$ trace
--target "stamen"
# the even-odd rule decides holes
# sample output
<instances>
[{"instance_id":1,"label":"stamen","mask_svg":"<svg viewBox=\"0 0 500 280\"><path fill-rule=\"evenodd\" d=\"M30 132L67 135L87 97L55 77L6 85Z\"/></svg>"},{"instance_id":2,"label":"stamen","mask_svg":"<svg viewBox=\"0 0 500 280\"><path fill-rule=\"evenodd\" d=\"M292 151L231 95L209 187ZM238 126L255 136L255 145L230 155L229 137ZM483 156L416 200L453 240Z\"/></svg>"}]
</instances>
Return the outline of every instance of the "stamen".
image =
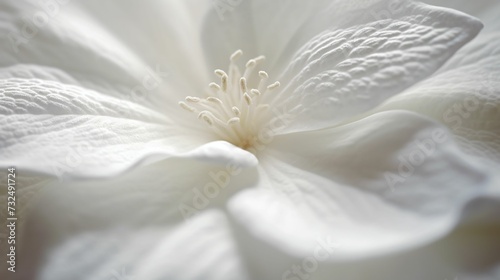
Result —
<instances>
[{"instance_id":1,"label":"stamen","mask_svg":"<svg viewBox=\"0 0 500 280\"><path fill-rule=\"evenodd\" d=\"M223 103L219 98L213 97L208 97L207 100L214 103L219 103L217 104L223 105Z\"/></svg>"},{"instance_id":2,"label":"stamen","mask_svg":"<svg viewBox=\"0 0 500 280\"><path fill-rule=\"evenodd\" d=\"M201 99L198 97L187 96L185 99L187 102L191 102L196 103L200 101Z\"/></svg>"},{"instance_id":3,"label":"stamen","mask_svg":"<svg viewBox=\"0 0 500 280\"><path fill-rule=\"evenodd\" d=\"M259 56L253 59L255 60L257 64L265 60L266 57L262 55L260 56Z\"/></svg>"},{"instance_id":4,"label":"stamen","mask_svg":"<svg viewBox=\"0 0 500 280\"><path fill-rule=\"evenodd\" d=\"M266 88L266 84L269 77L269 75L264 71L259 71L259 75L260 79L258 87L258 90L261 92L265 92Z\"/></svg>"},{"instance_id":5,"label":"stamen","mask_svg":"<svg viewBox=\"0 0 500 280\"><path fill-rule=\"evenodd\" d=\"M233 113L237 116L240 116L241 114L240 110L236 107L234 105L232 108Z\"/></svg>"},{"instance_id":6,"label":"stamen","mask_svg":"<svg viewBox=\"0 0 500 280\"><path fill-rule=\"evenodd\" d=\"M259 77L262 79L268 79L269 77L270 76L266 73L268 72L263 71L259 71Z\"/></svg>"},{"instance_id":7,"label":"stamen","mask_svg":"<svg viewBox=\"0 0 500 280\"><path fill-rule=\"evenodd\" d=\"M213 82L208 85L210 89L204 98L192 96L187 96L184 101L179 102L179 106L185 110L197 114L199 119L207 124L211 131L221 139L232 143L246 149L252 146L260 127L270 120L272 116L268 104L263 104L265 95L280 86L279 82L268 85L269 74L264 71L257 71L260 64L266 59L263 55L247 61L243 75L238 67L236 60L244 54L241 50L238 50L230 56L230 62L228 72L217 68L214 72L220 79L220 84Z\"/></svg>"},{"instance_id":8,"label":"stamen","mask_svg":"<svg viewBox=\"0 0 500 280\"><path fill-rule=\"evenodd\" d=\"M213 125L215 120L218 120L218 118L216 118L214 114L208 111L203 111L198 114L198 118L201 119L205 120L209 125Z\"/></svg>"},{"instance_id":9,"label":"stamen","mask_svg":"<svg viewBox=\"0 0 500 280\"><path fill-rule=\"evenodd\" d=\"M223 92L227 92L228 82L228 77L224 72L224 74L221 78L221 88Z\"/></svg>"},{"instance_id":10,"label":"stamen","mask_svg":"<svg viewBox=\"0 0 500 280\"><path fill-rule=\"evenodd\" d=\"M230 56L230 60L233 61L237 60L243 53L241 49L240 49L236 51Z\"/></svg>"},{"instance_id":11,"label":"stamen","mask_svg":"<svg viewBox=\"0 0 500 280\"><path fill-rule=\"evenodd\" d=\"M240 85L241 93L246 93L247 91L247 82L245 78L243 76L240 80Z\"/></svg>"},{"instance_id":12,"label":"stamen","mask_svg":"<svg viewBox=\"0 0 500 280\"><path fill-rule=\"evenodd\" d=\"M182 108L190 112L195 112L196 110L196 109L190 106L184 102L183 103L182 101L178 103Z\"/></svg>"},{"instance_id":13,"label":"stamen","mask_svg":"<svg viewBox=\"0 0 500 280\"><path fill-rule=\"evenodd\" d=\"M227 76L227 74L222 70L218 69L213 72L218 76L221 77L225 75Z\"/></svg>"},{"instance_id":14,"label":"stamen","mask_svg":"<svg viewBox=\"0 0 500 280\"><path fill-rule=\"evenodd\" d=\"M219 85L213 82L209 84L209 87L212 89L219 90L221 89Z\"/></svg>"},{"instance_id":15,"label":"stamen","mask_svg":"<svg viewBox=\"0 0 500 280\"><path fill-rule=\"evenodd\" d=\"M246 68L254 68L257 64L256 60L253 59L249 60L246 64Z\"/></svg>"},{"instance_id":16,"label":"stamen","mask_svg":"<svg viewBox=\"0 0 500 280\"><path fill-rule=\"evenodd\" d=\"M247 62L245 71L243 76L244 76L245 79L248 79L251 75L257 64L257 62L256 61L252 59Z\"/></svg>"},{"instance_id":17,"label":"stamen","mask_svg":"<svg viewBox=\"0 0 500 280\"><path fill-rule=\"evenodd\" d=\"M260 96L261 94L261 92L260 91L256 89L252 89L250 92L255 96Z\"/></svg>"},{"instance_id":18,"label":"stamen","mask_svg":"<svg viewBox=\"0 0 500 280\"><path fill-rule=\"evenodd\" d=\"M210 126L214 125L213 124L213 122L208 115L204 115L200 118L202 119Z\"/></svg>"},{"instance_id":19,"label":"stamen","mask_svg":"<svg viewBox=\"0 0 500 280\"><path fill-rule=\"evenodd\" d=\"M244 93L244 95L243 95L245 100L248 105L251 105L252 104L252 100L250 96L246 93Z\"/></svg>"},{"instance_id":20,"label":"stamen","mask_svg":"<svg viewBox=\"0 0 500 280\"><path fill-rule=\"evenodd\" d=\"M268 90L272 90L279 87L280 85L280 84L278 81L268 86L267 87Z\"/></svg>"},{"instance_id":21,"label":"stamen","mask_svg":"<svg viewBox=\"0 0 500 280\"><path fill-rule=\"evenodd\" d=\"M236 117L232 117L234 118L229 119L227 123L229 125L233 125L239 123L240 123L240 118Z\"/></svg>"}]
</instances>

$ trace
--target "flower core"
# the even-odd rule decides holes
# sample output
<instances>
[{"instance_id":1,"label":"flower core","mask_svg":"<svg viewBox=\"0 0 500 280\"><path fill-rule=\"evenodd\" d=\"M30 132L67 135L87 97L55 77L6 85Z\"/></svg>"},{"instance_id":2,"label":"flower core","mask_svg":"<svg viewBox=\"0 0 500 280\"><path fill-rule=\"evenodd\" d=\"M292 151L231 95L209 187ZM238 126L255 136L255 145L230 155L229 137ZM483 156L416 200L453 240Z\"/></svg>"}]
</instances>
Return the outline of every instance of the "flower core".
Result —
<instances>
[{"instance_id":1,"label":"flower core","mask_svg":"<svg viewBox=\"0 0 500 280\"><path fill-rule=\"evenodd\" d=\"M230 55L230 63L228 73L219 69L215 70L215 74L220 78L220 84L214 83L209 83L209 90L207 96L204 98L189 96L179 103L182 108L190 112L195 113L200 120L207 124L216 135L221 139L229 142L244 149L247 149L255 145L258 140L260 130L269 118L269 105L264 103L265 96L276 89L280 86L280 82L268 83L269 77L265 71L257 71L257 66L266 59L264 56L259 56L248 61L245 66L245 70L242 75L236 62L243 52L239 50Z\"/></svg>"}]
</instances>

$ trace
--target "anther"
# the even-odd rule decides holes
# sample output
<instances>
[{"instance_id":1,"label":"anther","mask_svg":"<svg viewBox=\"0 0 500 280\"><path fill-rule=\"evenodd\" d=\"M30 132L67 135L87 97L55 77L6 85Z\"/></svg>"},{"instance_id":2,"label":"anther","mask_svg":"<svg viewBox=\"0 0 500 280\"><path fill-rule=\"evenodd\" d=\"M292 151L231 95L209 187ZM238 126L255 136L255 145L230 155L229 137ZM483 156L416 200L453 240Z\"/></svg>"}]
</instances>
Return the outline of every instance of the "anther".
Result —
<instances>
[{"instance_id":1,"label":"anther","mask_svg":"<svg viewBox=\"0 0 500 280\"><path fill-rule=\"evenodd\" d=\"M240 110L236 107L234 105L232 108L233 113L237 116L240 116L241 114Z\"/></svg>"},{"instance_id":2,"label":"anther","mask_svg":"<svg viewBox=\"0 0 500 280\"><path fill-rule=\"evenodd\" d=\"M213 118L215 118L215 117L211 112L207 111L203 111L199 113L198 116L199 119L202 119L207 122L210 126L213 125Z\"/></svg>"},{"instance_id":3,"label":"anther","mask_svg":"<svg viewBox=\"0 0 500 280\"><path fill-rule=\"evenodd\" d=\"M246 93L247 91L247 82L245 78L243 76L240 80L240 88L242 93Z\"/></svg>"},{"instance_id":4,"label":"anther","mask_svg":"<svg viewBox=\"0 0 500 280\"><path fill-rule=\"evenodd\" d=\"M210 97L207 98L207 100L214 103L219 103L217 104L223 105L223 102L218 98L210 96Z\"/></svg>"},{"instance_id":5,"label":"anther","mask_svg":"<svg viewBox=\"0 0 500 280\"><path fill-rule=\"evenodd\" d=\"M212 82L212 83L209 84L209 87L213 90L217 91L221 90L221 87L217 84Z\"/></svg>"},{"instance_id":6,"label":"anther","mask_svg":"<svg viewBox=\"0 0 500 280\"><path fill-rule=\"evenodd\" d=\"M205 115L204 115L200 118L202 119L210 126L214 125L213 124L213 121L211 120L209 116Z\"/></svg>"},{"instance_id":7,"label":"anther","mask_svg":"<svg viewBox=\"0 0 500 280\"><path fill-rule=\"evenodd\" d=\"M252 103L251 97L246 93L244 93L244 96L243 94L245 100L248 105L251 105Z\"/></svg>"},{"instance_id":8,"label":"anther","mask_svg":"<svg viewBox=\"0 0 500 280\"><path fill-rule=\"evenodd\" d=\"M280 84L278 81L268 86L267 87L268 90L272 90L279 87L280 85Z\"/></svg>"},{"instance_id":9,"label":"anther","mask_svg":"<svg viewBox=\"0 0 500 280\"><path fill-rule=\"evenodd\" d=\"M226 72L220 69L218 69L213 72L218 76L221 77L228 74L224 73Z\"/></svg>"},{"instance_id":10,"label":"anther","mask_svg":"<svg viewBox=\"0 0 500 280\"><path fill-rule=\"evenodd\" d=\"M250 92L251 93L255 96L260 96L261 94L261 92L257 89L251 89Z\"/></svg>"},{"instance_id":11,"label":"anther","mask_svg":"<svg viewBox=\"0 0 500 280\"><path fill-rule=\"evenodd\" d=\"M261 55L262 56L259 56L253 59L254 61L255 59L256 63L259 63L265 60L265 56Z\"/></svg>"},{"instance_id":12,"label":"anther","mask_svg":"<svg viewBox=\"0 0 500 280\"><path fill-rule=\"evenodd\" d=\"M187 102L193 102L195 103L200 101L201 99L198 97L187 96L185 99Z\"/></svg>"},{"instance_id":13,"label":"anther","mask_svg":"<svg viewBox=\"0 0 500 280\"><path fill-rule=\"evenodd\" d=\"M243 53L242 50L238 50L236 51L231 55L230 60L233 61L237 60Z\"/></svg>"},{"instance_id":14,"label":"anther","mask_svg":"<svg viewBox=\"0 0 500 280\"><path fill-rule=\"evenodd\" d=\"M223 92L226 92L227 91L228 81L228 77L225 73L221 78L221 88Z\"/></svg>"},{"instance_id":15,"label":"anther","mask_svg":"<svg viewBox=\"0 0 500 280\"><path fill-rule=\"evenodd\" d=\"M213 72L221 80L218 82L210 83L206 94L203 98L191 96L187 96L183 101L179 102L179 106L185 110L196 114L199 120L206 123L217 136L238 146L246 149L254 145L255 134L260 126L265 124L263 122L268 121L270 107L266 104L261 104L267 100L262 99L268 92L275 89L280 86L279 82L269 83L269 75L264 71L259 71L260 65L265 59L262 55L249 60L246 62L243 74L235 61L243 55L242 50L238 50L230 56L230 63L227 72L218 68Z\"/></svg>"},{"instance_id":16,"label":"anther","mask_svg":"<svg viewBox=\"0 0 500 280\"><path fill-rule=\"evenodd\" d=\"M228 125L232 125L236 124L240 122L240 118L236 117L232 117L234 118L229 119L227 122Z\"/></svg>"},{"instance_id":17,"label":"anther","mask_svg":"<svg viewBox=\"0 0 500 280\"><path fill-rule=\"evenodd\" d=\"M259 77L262 79L268 79L269 77L270 76L266 73L268 72L263 71L259 71Z\"/></svg>"},{"instance_id":18,"label":"anther","mask_svg":"<svg viewBox=\"0 0 500 280\"><path fill-rule=\"evenodd\" d=\"M253 59L252 59L247 62L245 67L248 68L254 68L257 64L257 62Z\"/></svg>"},{"instance_id":19,"label":"anther","mask_svg":"<svg viewBox=\"0 0 500 280\"><path fill-rule=\"evenodd\" d=\"M182 108L190 112L195 112L196 110L196 109L190 106L184 102L183 103L182 101L178 103Z\"/></svg>"}]
</instances>

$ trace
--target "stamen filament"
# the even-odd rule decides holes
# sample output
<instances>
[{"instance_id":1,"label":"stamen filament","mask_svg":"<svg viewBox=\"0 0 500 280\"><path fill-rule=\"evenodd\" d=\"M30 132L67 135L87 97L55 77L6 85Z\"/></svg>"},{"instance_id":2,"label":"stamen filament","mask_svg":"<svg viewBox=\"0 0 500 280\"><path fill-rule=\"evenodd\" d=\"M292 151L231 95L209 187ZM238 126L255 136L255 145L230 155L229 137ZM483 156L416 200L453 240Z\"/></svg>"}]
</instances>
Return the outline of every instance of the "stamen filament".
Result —
<instances>
[{"instance_id":1,"label":"stamen filament","mask_svg":"<svg viewBox=\"0 0 500 280\"><path fill-rule=\"evenodd\" d=\"M271 119L271 115L268 104L263 104L264 96L275 90L281 85L278 81L268 85L269 75L264 71L257 71L258 65L265 60L265 56L259 56L249 60L245 65L245 70L242 76L236 62L243 54L242 50L238 50L230 56L229 72L219 69L215 69L214 74L221 79L219 84L213 82L209 84L210 91L207 91L208 96L204 98L191 96L187 96L184 101L179 102L179 106L188 112L197 113L199 119L208 125L209 128L220 138L246 149L253 143L257 136L258 128Z\"/></svg>"}]
</instances>

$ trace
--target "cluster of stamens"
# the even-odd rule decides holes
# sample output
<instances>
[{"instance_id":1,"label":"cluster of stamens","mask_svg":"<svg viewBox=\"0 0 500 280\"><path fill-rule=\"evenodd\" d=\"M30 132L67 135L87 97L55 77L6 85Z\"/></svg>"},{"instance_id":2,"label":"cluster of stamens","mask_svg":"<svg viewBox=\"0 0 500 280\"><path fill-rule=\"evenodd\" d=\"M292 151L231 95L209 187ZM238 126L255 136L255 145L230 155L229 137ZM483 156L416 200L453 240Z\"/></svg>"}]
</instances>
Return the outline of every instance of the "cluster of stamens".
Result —
<instances>
[{"instance_id":1,"label":"cluster of stamens","mask_svg":"<svg viewBox=\"0 0 500 280\"><path fill-rule=\"evenodd\" d=\"M253 145L259 129L267 118L269 108L269 104L263 104L266 95L278 88L280 86L280 82L268 83L269 77L265 71L257 71L257 66L266 59L263 55L249 60L246 65L243 75L236 64L237 60L243 53L240 49L231 55L230 59L229 74L219 69L214 71L216 75L220 78L220 84L210 82L207 97L203 98L190 96L186 97L184 101L178 103L183 109L196 114L199 119L206 123L221 140L225 140L246 149Z\"/></svg>"}]
</instances>

